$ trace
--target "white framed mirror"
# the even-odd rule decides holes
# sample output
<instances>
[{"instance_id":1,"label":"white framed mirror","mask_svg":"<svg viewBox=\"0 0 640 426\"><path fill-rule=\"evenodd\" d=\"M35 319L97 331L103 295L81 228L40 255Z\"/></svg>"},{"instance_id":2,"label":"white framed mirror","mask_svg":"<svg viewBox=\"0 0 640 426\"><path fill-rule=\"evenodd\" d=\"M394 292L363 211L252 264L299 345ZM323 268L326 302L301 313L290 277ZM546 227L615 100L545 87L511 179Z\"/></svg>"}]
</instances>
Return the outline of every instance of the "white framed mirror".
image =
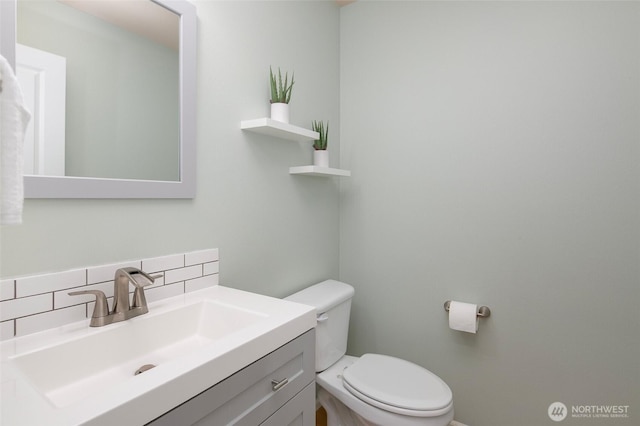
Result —
<instances>
[{"instance_id":1,"label":"white framed mirror","mask_svg":"<svg viewBox=\"0 0 640 426\"><path fill-rule=\"evenodd\" d=\"M196 185L196 34L197 19L195 6L184 0L45 0L41 1L3 0L0 4L0 51L17 70L16 56L26 50L32 54L33 46L23 47L20 39L38 38L20 30L20 26L42 29L49 24L41 20L34 25L24 19L39 19L55 15L57 20L51 27L58 33L56 39L64 39L62 33L68 30L61 25L70 26L67 36L71 46L48 48L46 35L40 37L45 46L36 46L35 53L60 57L73 65L65 78L67 102L67 136L62 132L62 166L29 165L31 174L24 174L25 198L194 198ZM160 35L170 33L168 39L159 43L169 47L156 47L148 34L118 35L127 24L116 23L117 29L107 28L116 19L97 15L113 14L107 11L90 12L91 16L87 18L83 3L94 5L120 6L119 14L129 19L142 6L142 16L150 16L150 6L166 18L161 24L149 23L149 27L161 27ZM127 58L125 65L111 68L109 55L93 57L93 53L108 52L114 39L124 39L126 50L116 46L114 55ZM102 33L95 37L102 41L107 37L110 44L93 47L88 43L94 34L80 37L74 31L83 26ZM94 99L119 105L107 112L90 104ZM98 82L91 86L77 86L87 75L98 76ZM131 19L136 33L143 25L140 17ZM78 70L78 62L91 62L92 68ZM137 75L138 80L124 80L124 73ZM123 89L123 96L110 96L118 88ZM84 21L71 20L74 14L84 16ZM45 10L29 9L41 2ZM57 71L37 74L41 80L45 74L58 75ZM100 111L93 120L88 119L90 112ZM52 170L66 170L55 177ZM109 128L110 120L117 124L114 129ZM64 115L53 123L64 121ZM23 92L33 91L27 86Z\"/></svg>"}]
</instances>

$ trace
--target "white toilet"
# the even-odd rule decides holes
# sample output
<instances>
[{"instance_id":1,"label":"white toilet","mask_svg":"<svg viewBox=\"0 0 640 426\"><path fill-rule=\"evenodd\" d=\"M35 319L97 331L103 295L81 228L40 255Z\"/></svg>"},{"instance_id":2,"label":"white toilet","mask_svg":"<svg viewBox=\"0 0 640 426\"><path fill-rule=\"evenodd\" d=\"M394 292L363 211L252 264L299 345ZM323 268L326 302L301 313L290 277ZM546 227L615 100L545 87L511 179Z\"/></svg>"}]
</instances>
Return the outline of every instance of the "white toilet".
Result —
<instances>
[{"instance_id":1,"label":"white toilet","mask_svg":"<svg viewBox=\"0 0 640 426\"><path fill-rule=\"evenodd\" d=\"M359 358L345 355L346 351L351 301L355 290L350 285L333 280L327 280L289 296L286 300L314 306L317 312L316 345L316 379L318 386L318 400L327 412L328 426L374 425L379 426L447 426L454 416L452 393L447 384L433 373L408 361L384 355L366 354Z\"/></svg>"}]
</instances>

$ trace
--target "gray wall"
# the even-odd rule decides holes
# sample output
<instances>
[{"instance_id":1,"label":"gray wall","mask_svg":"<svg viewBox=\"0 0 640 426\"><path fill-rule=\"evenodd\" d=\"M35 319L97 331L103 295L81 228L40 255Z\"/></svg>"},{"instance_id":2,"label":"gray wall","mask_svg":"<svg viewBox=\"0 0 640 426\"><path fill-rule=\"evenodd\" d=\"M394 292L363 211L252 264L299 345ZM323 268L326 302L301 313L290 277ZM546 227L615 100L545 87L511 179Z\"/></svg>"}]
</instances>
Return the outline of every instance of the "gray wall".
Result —
<instances>
[{"instance_id":1,"label":"gray wall","mask_svg":"<svg viewBox=\"0 0 640 426\"><path fill-rule=\"evenodd\" d=\"M344 181L341 208L341 279L356 286L349 346L350 353L381 352L410 359L436 372L453 388L457 420L475 426L528 426L553 424L546 411L554 400L570 405L630 405L630 419L566 419L562 424L638 424L640 417L640 349L637 304L640 299L640 3L584 2L357 2L341 9L341 130L343 167L352 170L353 178ZM442 304L447 298L487 305L494 311L490 319L482 321L477 336L449 330Z\"/></svg>"},{"instance_id":2,"label":"gray wall","mask_svg":"<svg viewBox=\"0 0 640 426\"><path fill-rule=\"evenodd\" d=\"M637 424L639 371L638 316L633 311L639 298L640 260L640 128L640 12L634 3L408 3L356 2L339 11L332 2L203 2L199 2L198 135L198 194L195 200L26 200L23 226L2 228L2 277L21 275L213 247L220 247L222 284L280 296L324 278L338 276L356 287L349 353L377 352L404 357L426 366L446 380L454 392L458 420L475 426L552 425L546 413L549 403L631 405L631 418L602 424ZM317 179L288 176L288 166L308 164L312 155L308 145L270 139L239 131L239 121L268 115L268 65L296 71L291 122L306 126L313 119L327 119L342 132L330 135L332 163L353 170L349 179ZM475 336L449 331L442 304L447 298L489 305L494 312ZM600 424L568 419L562 424ZM345 140L338 164L339 139Z\"/></svg>"},{"instance_id":3,"label":"gray wall","mask_svg":"<svg viewBox=\"0 0 640 426\"><path fill-rule=\"evenodd\" d=\"M192 200L25 200L23 226L2 227L1 252L2 277L9 277L215 247L220 248L221 283L280 297L322 279L338 276L338 214L339 188L336 179L319 179L288 175L289 166L310 164L312 156L311 143L296 143L240 131L240 121L269 116L269 65L295 72L296 81L291 104L291 123L309 128L313 119L330 120L337 130L330 135L336 163L339 155L339 7L332 2L203 2L196 2L199 20L197 149L198 153L197 197Z\"/></svg>"}]
</instances>

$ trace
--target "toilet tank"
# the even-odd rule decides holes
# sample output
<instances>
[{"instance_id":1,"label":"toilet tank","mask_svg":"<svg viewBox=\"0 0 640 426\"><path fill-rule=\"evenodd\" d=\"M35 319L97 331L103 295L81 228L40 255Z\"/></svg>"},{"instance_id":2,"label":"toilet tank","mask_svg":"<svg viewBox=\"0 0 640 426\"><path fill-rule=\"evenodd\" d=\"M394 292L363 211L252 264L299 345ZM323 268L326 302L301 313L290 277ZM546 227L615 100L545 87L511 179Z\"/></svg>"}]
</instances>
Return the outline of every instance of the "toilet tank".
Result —
<instances>
[{"instance_id":1,"label":"toilet tank","mask_svg":"<svg viewBox=\"0 0 640 426\"><path fill-rule=\"evenodd\" d=\"M316 307L317 322L316 331L316 372L322 371L337 362L346 352L348 333L351 302L354 292L353 287L345 283L334 280L326 280L295 293L284 299Z\"/></svg>"}]
</instances>

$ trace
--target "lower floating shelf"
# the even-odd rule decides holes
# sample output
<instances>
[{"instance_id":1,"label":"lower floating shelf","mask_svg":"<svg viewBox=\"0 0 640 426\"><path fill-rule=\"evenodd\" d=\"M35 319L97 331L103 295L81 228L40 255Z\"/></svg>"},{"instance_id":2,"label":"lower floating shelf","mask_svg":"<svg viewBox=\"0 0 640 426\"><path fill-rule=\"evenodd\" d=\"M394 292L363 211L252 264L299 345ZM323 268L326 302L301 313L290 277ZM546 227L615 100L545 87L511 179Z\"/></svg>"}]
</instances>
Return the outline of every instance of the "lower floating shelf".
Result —
<instances>
[{"instance_id":1,"label":"lower floating shelf","mask_svg":"<svg viewBox=\"0 0 640 426\"><path fill-rule=\"evenodd\" d=\"M333 168L308 165L310 166L304 166L290 167L289 173L292 174L312 176L332 176L347 177L351 176L351 172L347 170L337 169Z\"/></svg>"}]
</instances>

